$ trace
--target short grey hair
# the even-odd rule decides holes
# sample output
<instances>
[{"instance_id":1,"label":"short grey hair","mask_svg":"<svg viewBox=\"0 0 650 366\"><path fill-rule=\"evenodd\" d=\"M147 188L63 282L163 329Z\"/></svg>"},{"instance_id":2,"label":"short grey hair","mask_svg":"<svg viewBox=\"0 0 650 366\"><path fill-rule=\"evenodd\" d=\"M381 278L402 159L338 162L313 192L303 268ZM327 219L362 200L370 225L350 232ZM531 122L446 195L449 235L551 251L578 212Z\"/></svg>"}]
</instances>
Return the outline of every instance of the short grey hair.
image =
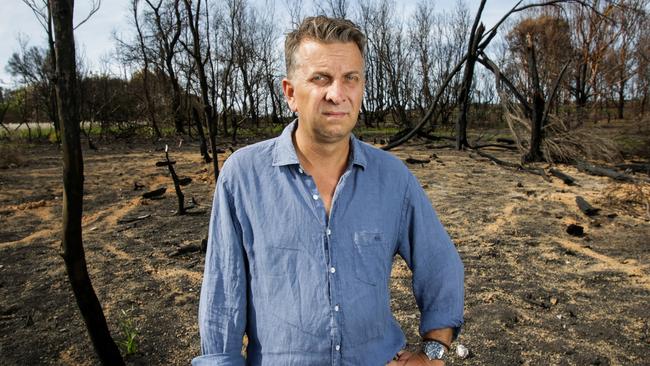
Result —
<instances>
[{"instance_id":1,"label":"short grey hair","mask_svg":"<svg viewBox=\"0 0 650 366\"><path fill-rule=\"evenodd\" d=\"M349 20L340 18L332 18L324 16L306 17L297 28L287 34L285 40L285 60L287 76L291 75L295 68L295 53L300 44L303 40L312 40L324 43L340 43L354 42L361 53L362 57L365 55L366 37L356 24Z\"/></svg>"}]
</instances>

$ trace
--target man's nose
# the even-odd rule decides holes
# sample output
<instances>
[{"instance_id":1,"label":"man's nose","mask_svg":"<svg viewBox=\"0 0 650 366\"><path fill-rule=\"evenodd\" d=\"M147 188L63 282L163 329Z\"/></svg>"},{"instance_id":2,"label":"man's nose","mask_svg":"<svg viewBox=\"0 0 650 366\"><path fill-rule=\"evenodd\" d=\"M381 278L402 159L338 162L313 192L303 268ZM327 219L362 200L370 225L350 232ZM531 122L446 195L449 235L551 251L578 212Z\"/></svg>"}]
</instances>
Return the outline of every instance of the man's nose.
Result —
<instances>
[{"instance_id":1,"label":"man's nose","mask_svg":"<svg viewBox=\"0 0 650 366\"><path fill-rule=\"evenodd\" d=\"M342 81L336 80L330 84L327 90L326 95L326 100L330 101L334 104L342 104L345 100L345 89Z\"/></svg>"}]
</instances>

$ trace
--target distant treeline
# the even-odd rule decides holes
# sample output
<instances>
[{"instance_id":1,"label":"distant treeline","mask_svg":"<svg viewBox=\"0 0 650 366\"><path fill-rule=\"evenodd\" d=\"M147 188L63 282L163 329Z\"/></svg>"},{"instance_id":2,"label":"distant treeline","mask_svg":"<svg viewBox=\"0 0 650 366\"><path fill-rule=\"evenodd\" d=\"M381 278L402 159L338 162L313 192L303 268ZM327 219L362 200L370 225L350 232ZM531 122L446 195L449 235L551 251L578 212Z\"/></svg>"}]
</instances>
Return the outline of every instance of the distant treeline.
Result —
<instances>
[{"instance_id":1,"label":"distant treeline","mask_svg":"<svg viewBox=\"0 0 650 366\"><path fill-rule=\"evenodd\" d=\"M285 0L282 14L274 13L274 5L256 6L251 0L130 0L130 31L115 36L116 51L112 60L104 60L103 71L89 70L83 60L79 60L80 115L86 126L95 125L102 133L133 132L136 128L156 136L168 133L228 136L236 139L239 127L256 128L282 124L292 117L282 97L281 81L284 76L283 34L292 24L279 24L278 19L287 19L295 25L306 15L323 14L353 19L368 37L366 60L366 90L361 117L362 126L374 127L393 126L403 129L411 127L426 113L440 89L435 118L431 118L429 132L438 126L451 126L458 111L458 97L464 75L460 71L445 88L440 88L443 81L466 55L473 15L461 0L452 11L437 11L431 1L421 0L410 14L401 14L395 2L387 0L331 0L314 4L299 0ZM587 118L621 118L642 115L647 110L650 73L650 27L648 21L648 0L567 2L552 2L555 6L535 7L512 16L500 26L498 36L487 49L493 67L478 64L471 83L470 124L493 124L502 122L505 110L496 105L507 101L511 107L523 98L534 104L536 93L553 102L553 113L571 120ZM5 67L19 85L14 89L0 89L0 124L56 121L56 100L54 93L53 53L51 47L42 48L22 44ZM48 33L48 8L37 6L48 1L24 0L45 21L44 32ZM127 77L108 72L114 64L120 64ZM507 80L512 88L495 87Z\"/></svg>"}]
</instances>

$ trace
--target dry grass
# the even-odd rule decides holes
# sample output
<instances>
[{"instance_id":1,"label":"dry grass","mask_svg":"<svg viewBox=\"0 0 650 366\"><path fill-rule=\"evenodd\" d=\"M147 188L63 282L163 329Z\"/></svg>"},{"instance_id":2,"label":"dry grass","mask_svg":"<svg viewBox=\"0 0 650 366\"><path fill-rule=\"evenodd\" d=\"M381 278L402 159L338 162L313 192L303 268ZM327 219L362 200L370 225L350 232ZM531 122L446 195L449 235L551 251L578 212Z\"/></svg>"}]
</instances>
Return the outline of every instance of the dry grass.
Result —
<instances>
[{"instance_id":1,"label":"dry grass","mask_svg":"<svg viewBox=\"0 0 650 366\"><path fill-rule=\"evenodd\" d=\"M12 168L24 165L26 161L24 157L26 150L24 146L19 143L9 141L4 143L0 144L0 169Z\"/></svg>"},{"instance_id":2,"label":"dry grass","mask_svg":"<svg viewBox=\"0 0 650 366\"><path fill-rule=\"evenodd\" d=\"M545 161L552 163L572 163L578 160L617 162L622 160L622 155L612 139L600 137L608 135L604 133L594 133L594 127L586 128L581 126L577 127L572 127L559 117L549 113L547 124L543 128L544 137L541 148ZM530 145L530 141L532 121L525 116L520 106L511 104L507 106L506 120L519 149L523 154L527 152Z\"/></svg>"},{"instance_id":3,"label":"dry grass","mask_svg":"<svg viewBox=\"0 0 650 366\"><path fill-rule=\"evenodd\" d=\"M609 207L613 207L626 212L631 216L639 218L645 218L650 220L650 185L640 183L628 184L619 183L615 184L611 184L605 191L605 199Z\"/></svg>"}]
</instances>

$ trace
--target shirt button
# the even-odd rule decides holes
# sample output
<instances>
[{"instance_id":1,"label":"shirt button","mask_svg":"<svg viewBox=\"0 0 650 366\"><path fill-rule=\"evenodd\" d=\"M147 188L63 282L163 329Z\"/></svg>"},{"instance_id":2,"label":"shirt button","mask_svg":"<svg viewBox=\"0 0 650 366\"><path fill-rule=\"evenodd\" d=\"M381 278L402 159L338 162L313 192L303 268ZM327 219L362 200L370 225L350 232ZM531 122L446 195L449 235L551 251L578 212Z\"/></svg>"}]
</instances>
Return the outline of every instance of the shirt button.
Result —
<instances>
[{"instance_id":1,"label":"shirt button","mask_svg":"<svg viewBox=\"0 0 650 366\"><path fill-rule=\"evenodd\" d=\"M301 174L305 173L303 172L305 171L301 168L298 169Z\"/></svg>"},{"instance_id":2,"label":"shirt button","mask_svg":"<svg viewBox=\"0 0 650 366\"><path fill-rule=\"evenodd\" d=\"M337 313L339 310L339 305L335 305L334 309Z\"/></svg>"},{"instance_id":3,"label":"shirt button","mask_svg":"<svg viewBox=\"0 0 650 366\"><path fill-rule=\"evenodd\" d=\"M316 194L315 194L312 196L314 200L318 200L319 198L320 197Z\"/></svg>"},{"instance_id":4,"label":"shirt button","mask_svg":"<svg viewBox=\"0 0 650 366\"><path fill-rule=\"evenodd\" d=\"M335 267L331 267L330 270L330 271L332 274L336 272L336 271Z\"/></svg>"},{"instance_id":5,"label":"shirt button","mask_svg":"<svg viewBox=\"0 0 650 366\"><path fill-rule=\"evenodd\" d=\"M331 230L328 228L326 231L326 233L328 236L331 235Z\"/></svg>"},{"instance_id":6,"label":"shirt button","mask_svg":"<svg viewBox=\"0 0 650 366\"><path fill-rule=\"evenodd\" d=\"M336 345L335 347L336 351L339 351L341 347L339 346L341 345Z\"/></svg>"}]
</instances>

